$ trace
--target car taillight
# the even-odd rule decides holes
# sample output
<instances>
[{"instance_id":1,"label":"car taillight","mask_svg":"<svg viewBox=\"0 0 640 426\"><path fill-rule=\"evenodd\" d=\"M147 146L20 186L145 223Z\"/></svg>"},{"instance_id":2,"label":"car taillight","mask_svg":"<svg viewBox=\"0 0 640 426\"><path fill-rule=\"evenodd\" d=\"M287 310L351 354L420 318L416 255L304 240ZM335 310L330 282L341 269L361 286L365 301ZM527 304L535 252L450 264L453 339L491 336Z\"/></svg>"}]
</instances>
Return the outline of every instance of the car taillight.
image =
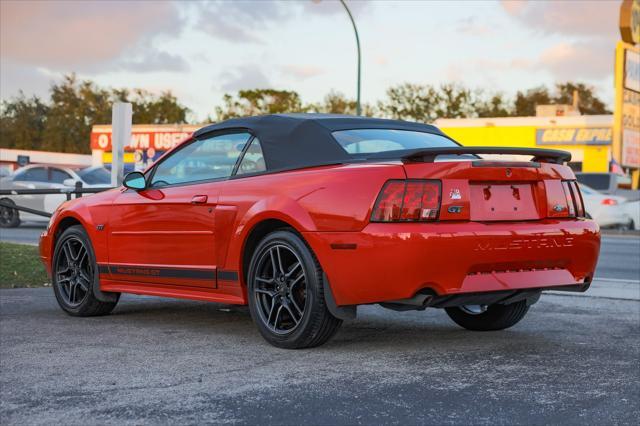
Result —
<instances>
[{"instance_id":1,"label":"car taillight","mask_svg":"<svg viewBox=\"0 0 640 426\"><path fill-rule=\"evenodd\" d=\"M568 209L567 216L572 217L585 217L585 210L583 200L578 186L576 181L562 181L562 185L565 195Z\"/></svg>"},{"instance_id":2,"label":"car taillight","mask_svg":"<svg viewBox=\"0 0 640 426\"><path fill-rule=\"evenodd\" d=\"M566 199L567 205L567 212L569 217L576 217L576 210L575 205L574 198L569 181L563 181L562 184Z\"/></svg>"},{"instance_id":3,"label":"car taillight","mask_svg":"<svg viewBox=\"0 0 640 426\"><path fill-rule=\"evenodd\" d=\"M432 180L390 180L383 187L376 201L371 217L371 222L394 222L431 221L437 219L440 206L440 200L441 186L440 181Z\"/></svg>"},{"instance_id":4,"label":"car taillight","mask_svg":"<svg viewBox=\"0 0 640 426\"><path fill-rule=\"evenodd\" d=\"M576 181L571 181L572 185L574 198L576 203L576 213L578 217L586 217L586 211L584 205L584 203L581 192L580 193L579 187Z\"/></svg>"},{"instance_id":5,"label":"car taillight","mask_svg":"<svg viewBox=\"0 0 640 426\"><path fill-rule=\"evenodd\" d=\"M609 198L606 198L601 201L601 204L606 205L616 205L618 204L617 200Z\"/></svg>"}]
</instances>

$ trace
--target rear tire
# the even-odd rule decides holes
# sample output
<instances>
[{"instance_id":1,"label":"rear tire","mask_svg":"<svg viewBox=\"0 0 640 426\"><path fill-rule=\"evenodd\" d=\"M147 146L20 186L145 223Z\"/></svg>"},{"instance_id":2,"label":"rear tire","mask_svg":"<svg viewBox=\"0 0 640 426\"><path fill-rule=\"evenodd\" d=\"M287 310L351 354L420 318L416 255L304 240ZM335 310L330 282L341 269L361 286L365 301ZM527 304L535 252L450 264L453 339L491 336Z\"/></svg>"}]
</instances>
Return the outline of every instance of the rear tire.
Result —
<instances>
[{"instance_id":1,"label":"rear tire","mask_svg":"<svg viewBox=\"0 0 640 426\"><path fill-rule=\"evenodd\" d=\"M19 226L21 222L19 218L19 210L4 206L0 206L0 228L13 228ZM9 198L5 198L0 201L16 206L15 202Z\"/></svg>"},{"instance_id":2,"label":"rear tire","mask_svg":"<svg viewBox=\"0 0 640 426\"><path fill-rule=\"evenodd\" d=\"M78 225L67 228L58 239L55 246L52 267L52 285L56 299L60 307L69 315L82 317L106 315L110 313L115 307L119 298L119 294L114 302L104 302L97 299L93 291L94 287L99 285L99 274L94 252L90 240L83 227Z\"/></svg>"},{"instance_id":3,"label":"rear tire","mask_svg":"<svg viewBox=\"0 0 640 426\"><path fill-rule=\"evenodd\" d=\"M337 331L342 323L340 319L334 317L327 308L324 295L323 272L316 258L301 238L292 231L282 230L270 233L258 244L252 256L247 276L250 313L262 336L271 344L277 347L289 349L309 348L321 345L330 339Z\"/></svg>"},{"instance_id":4,"label":"rear tire","mask_svg":"<svg viewBox=\"0 0 640 426\"><path fill-rule=\"evenodd\" d=\"M506 305L497 304L489 305L485 311L481 313L473 313L460 307L453 307L445 308L446 312L453 321L465 329L476 331L489 331L502 330L513 326L523 319L529 308L526 299L512 304Z\"/></svg>"}]
</instances>

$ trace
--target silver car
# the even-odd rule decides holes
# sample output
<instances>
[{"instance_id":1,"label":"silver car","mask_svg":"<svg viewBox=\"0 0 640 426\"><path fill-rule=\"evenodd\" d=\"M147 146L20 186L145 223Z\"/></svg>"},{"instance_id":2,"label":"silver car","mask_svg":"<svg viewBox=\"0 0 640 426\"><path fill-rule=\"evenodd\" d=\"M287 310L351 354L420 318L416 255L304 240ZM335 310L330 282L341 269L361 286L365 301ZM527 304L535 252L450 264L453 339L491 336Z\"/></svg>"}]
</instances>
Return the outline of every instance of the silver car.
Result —
<instances>
[{"instance_id":1,"label":"silver car","mask_svg":"<svg viewBox=\"0 0 640 426\"><path fill-rule=\"evenodd\" d=\"M12 175L0 179L0 189L50 189L73 188L77 182L81 182L84 188L110 188L110 172L102 167L72 168L48 165L30 165L17 170ZM6 203L49 213L53 212L57 206L67 198L65 194L53 194L37 195L12 195L0 196L0 200ZM4 206L0 206L0 228L17 227L22 221L48 221L48 217L28 213Z\"/></svg>"}]
</instances>

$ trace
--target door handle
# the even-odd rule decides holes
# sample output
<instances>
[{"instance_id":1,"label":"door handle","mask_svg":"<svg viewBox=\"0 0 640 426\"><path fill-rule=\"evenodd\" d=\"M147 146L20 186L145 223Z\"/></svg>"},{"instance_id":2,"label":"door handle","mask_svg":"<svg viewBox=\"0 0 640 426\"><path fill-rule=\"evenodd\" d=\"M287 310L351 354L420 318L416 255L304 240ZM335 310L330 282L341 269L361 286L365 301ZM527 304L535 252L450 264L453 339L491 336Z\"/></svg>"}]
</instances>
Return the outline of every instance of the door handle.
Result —
<instances>
[{"instance_id":1,"label":"door handle","mask_svg":"<svg viewBox=\"0 0 640 426\"><path fill-rule=\"evenodd\" d=\"M191 203L194 204L204 204L206 203L208 199L207 195L196 195L192 197Z\"/></svg>"}]
</instances>

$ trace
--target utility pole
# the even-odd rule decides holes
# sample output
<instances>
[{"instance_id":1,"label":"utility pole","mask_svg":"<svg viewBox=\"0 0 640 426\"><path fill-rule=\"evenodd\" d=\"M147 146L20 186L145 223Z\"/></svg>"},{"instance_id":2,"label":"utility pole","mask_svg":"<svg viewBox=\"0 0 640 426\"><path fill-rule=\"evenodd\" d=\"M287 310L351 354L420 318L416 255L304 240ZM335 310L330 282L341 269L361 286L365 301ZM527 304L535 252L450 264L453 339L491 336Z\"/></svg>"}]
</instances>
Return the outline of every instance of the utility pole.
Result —
<instances>
[{"instance_id":1,"label":"utility pole","mask_svg":"<svg viewBox=\"0 0 640 426\"><path fill-rule=\"evenodd\" d=\"M349 9L344 0L339 0L345 9L351 21L354 31L356 40L357 50L357 96L356 113L359 117L361 114L361 50L358 31L356 25L355 21Z\"/></svg>"}]
</instances>

